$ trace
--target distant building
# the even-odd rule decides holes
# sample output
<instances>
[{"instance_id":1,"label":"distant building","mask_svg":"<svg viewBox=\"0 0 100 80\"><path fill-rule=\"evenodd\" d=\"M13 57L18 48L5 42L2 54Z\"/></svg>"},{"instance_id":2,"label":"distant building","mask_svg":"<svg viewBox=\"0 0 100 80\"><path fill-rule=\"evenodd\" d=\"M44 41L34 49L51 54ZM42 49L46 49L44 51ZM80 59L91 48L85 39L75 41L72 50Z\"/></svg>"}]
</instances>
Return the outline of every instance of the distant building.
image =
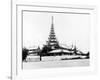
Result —
<instances>
[{"instance_id":1,"label":"distant building","mask_svg":"<svg viewBox=\"0 0 100 80\"><path fill-rule=\"evenodd\" d=\"M28 54L31 55L29 54L35 55L39 55L39 54L41 50L39 46L37 48L33 49L29 49Z\"/></svg>"}]
</instances>

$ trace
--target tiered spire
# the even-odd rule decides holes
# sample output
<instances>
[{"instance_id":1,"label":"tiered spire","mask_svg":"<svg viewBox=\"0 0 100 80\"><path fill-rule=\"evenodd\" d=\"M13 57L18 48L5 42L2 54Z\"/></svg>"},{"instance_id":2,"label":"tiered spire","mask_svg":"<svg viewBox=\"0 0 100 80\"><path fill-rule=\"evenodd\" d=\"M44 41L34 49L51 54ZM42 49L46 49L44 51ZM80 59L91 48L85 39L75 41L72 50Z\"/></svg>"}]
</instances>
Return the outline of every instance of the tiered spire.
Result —
<instances>
[{"instance_id":1,"label":"tiered spire","mask_svg":"<svg viewBox=\"0 0 100 80\"><path fill-rule=\"evenodd\" d=\"M55 48L59 46L58 42L56 38L56 36L54 30L53 17L52 15L52 21L50 34L48 40L48 46L52 47L50 48Z\"/></svg>"}]
</instances>

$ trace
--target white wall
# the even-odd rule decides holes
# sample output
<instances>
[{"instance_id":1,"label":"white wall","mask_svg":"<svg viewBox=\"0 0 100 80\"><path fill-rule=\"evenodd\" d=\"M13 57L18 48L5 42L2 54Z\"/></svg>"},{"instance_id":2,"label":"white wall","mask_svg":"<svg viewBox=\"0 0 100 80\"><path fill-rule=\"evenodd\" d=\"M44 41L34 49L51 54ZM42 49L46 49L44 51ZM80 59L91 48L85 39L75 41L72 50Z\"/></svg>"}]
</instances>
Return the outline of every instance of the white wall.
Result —
<instances>
[{"instance_id":1,"label":"white wall","mask_svg":"<svg viewBox=\"0 0 100 80\"><path fill-rule=\"evenodd\" d=\"M0 64L1 62L0 69L0 80L7 80L8 78L9 75L10 77L10 43L11 45L10 36L11 31L10 26L10 18L11 20L10 13L10 4L11 6L10 2L12 1L8 0L1 0L0 3L0 48L1 52L0 55L1 53L0 60ZM96 5L98 9L98 33L100 34L99 30L100 28L99 29L100 24L99 22L100 18L99 13L100 15L100 0L34 0L32 1L41 2L55 3L66 4L77 4L82 5L80 4L89 5ZM58 76L60 77L51 78L47 78L42 80L99 80L100 70L100 69L98 69L99 73L94 75L90 75L84 76L80 75L82 76L78 76L68 77L66 74L66 77ZM100 67L100 61L99 63L100 59L100 54L98 54L98 61L98 67ZM100 41L100 37L99 36L98 41ZM98 48L100 47L98 44ZM100 44L100 42L97 43ZM99 53L100 51L98 52Z\"/></svg>"}]
</instances>

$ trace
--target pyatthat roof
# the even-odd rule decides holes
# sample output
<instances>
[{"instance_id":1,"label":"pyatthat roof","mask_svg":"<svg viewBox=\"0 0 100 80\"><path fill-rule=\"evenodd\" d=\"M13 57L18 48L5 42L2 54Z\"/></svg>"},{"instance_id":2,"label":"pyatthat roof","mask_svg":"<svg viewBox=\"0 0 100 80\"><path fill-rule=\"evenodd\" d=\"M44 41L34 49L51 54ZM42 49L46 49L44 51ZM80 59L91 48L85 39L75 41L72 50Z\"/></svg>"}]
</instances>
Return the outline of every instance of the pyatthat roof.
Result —
<instances>
[{"instance_id":1,"label":"pyatthat roof","mask_svg":"<svg viewBox=\"0 0 100 80\"><path fill-rule=\"evenodd\" d=\"M57 50L53 50L48 53L58 53L63 52L68 53L72 53L73 51L66 50L62 49L55 49Z\"/></svg>"}]
</instances>

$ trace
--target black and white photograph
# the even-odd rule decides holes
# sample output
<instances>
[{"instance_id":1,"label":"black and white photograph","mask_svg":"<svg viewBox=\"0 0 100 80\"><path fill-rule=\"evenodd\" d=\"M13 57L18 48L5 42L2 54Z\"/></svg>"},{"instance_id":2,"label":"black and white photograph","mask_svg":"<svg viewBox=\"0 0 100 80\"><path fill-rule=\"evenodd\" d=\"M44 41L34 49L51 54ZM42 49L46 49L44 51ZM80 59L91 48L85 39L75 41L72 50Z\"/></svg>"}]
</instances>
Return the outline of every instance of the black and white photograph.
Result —
<instances>
[{"instance_id":1,"label":"black and white photograph","mask_svg":"<svg viewBox=\"0 0 100 80\"><path fill-rule=\"evenodd\" d=\"M97 41L96 32L96 19L97 15L95 6L83 5L70 5L63 4L35 3L31 1L27 0L27 1L20 0L20 1L17 0L17 2L13 2L12 5L12 16L11 37L11 52L12 50L11 57L11 76L12 80L23 80L44 79L51 79L57 77L57 78L61 77L60 79L63 79L62 77L66 77L64 78L69 80L68 77L75 79L71 76L77 76L76 80L77 79L81 76L95 73L97 69L97 63L96 65L97 59L97 49L96 45ZM83 79L83 76L82 78L79 79Z\"/></svg>"},{"instance_id":2,"label":"black and white photograph","mask_svg":"<svg viewBox=\"0 0 100 80\"><path fill-rule=\"evenodd\" d=\"M23 34L22 41L22 63L23 69L28 69L43 68L47 68L64 67L80 67L89 66L90 64L90 43L90 18L91 20L90 15L89 13L65 12L61 12L43 11L33 11L28 10L24 11L23 12L23 26L22 30Z\"/></svg>"},{"instance_id":3,"label":"black and white photograph","mask_svg":"<svg viewBox=\"0 0 100 80\"><path fill-rule=\"evenodd\" d=\"M10 75L12 76L5 76L10 79L15 80L44 80L52 79L56 80L64 80L68 79L79 80L83 79L84 80L92 79L96 79L97 75L95 78L93 75L98 73L98 64L97 66L98 57L97 42L98 44L97 35L97 10L96 6L92 5L85 5L69 3L65 2L65 4L63 4L64 2L62 1L58 3L56 2L54 3L34 2L34 0L12 0L11 5L11 57L11 65L10 70L11 68ZM3 52L7 49L5 44L3 43L4 47L5 46ZM3 57L8 57L7 55ZM5 30L7 30L6 27ZM84 77L87 76L86 78Z\"/></svg>"}]
</instances>

